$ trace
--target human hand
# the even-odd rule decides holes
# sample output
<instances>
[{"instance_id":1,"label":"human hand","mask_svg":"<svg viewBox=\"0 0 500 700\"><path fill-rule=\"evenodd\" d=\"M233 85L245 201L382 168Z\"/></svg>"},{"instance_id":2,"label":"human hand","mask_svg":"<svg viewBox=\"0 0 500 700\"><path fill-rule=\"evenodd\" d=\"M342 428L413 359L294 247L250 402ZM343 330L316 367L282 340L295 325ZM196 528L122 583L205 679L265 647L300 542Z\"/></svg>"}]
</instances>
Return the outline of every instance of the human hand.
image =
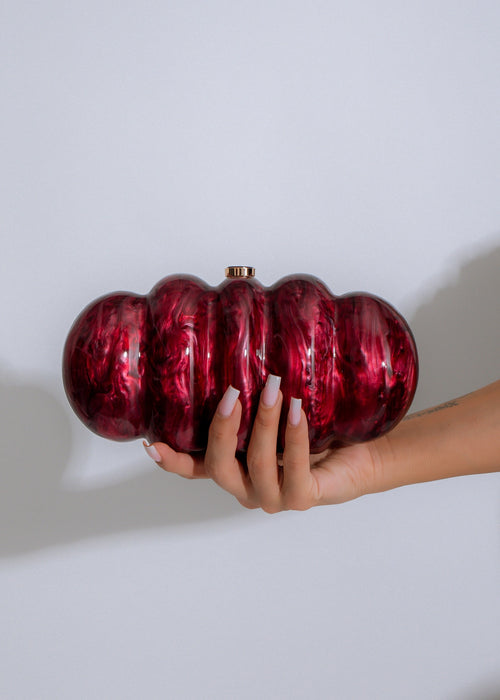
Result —
<instances>
[{"instance_id":1,"label":"human hand","mask_svg":"<svg viewBox=\"0 0 500 700\"><path fill-rule=\"evenodd\" d=\"M147 452L164 470L188 478L212 478L219 486L233 495L246 508L261 508L269 514L284 510L306 510L313 506L341 503L371 492L377 471L378 455L375 441L327 450L318 455L310 455L307 418L301 407L301 399L292 399L288 414L283 455L279 461L276 452L279 422L283 399L282 393L279 389L280 378L270 375L261 396L246 455L246 466L237 458L236 449L242 410L238 391L230 386L219 404L209 429L207 449L203 457L177 452L164 443L144 444Z\"/></svg>"}]
</instances>

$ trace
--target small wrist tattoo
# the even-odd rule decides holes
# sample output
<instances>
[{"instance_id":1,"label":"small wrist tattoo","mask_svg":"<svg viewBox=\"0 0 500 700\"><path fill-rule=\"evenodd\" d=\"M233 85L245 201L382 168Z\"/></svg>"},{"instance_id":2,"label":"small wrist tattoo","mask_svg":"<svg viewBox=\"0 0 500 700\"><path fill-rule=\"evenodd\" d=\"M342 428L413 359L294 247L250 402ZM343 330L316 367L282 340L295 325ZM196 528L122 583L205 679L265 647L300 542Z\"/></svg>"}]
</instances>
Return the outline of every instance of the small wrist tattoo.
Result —
<instances>
[{"instance_id":1,"label":"small wrist tattoo","mask_svg":"<svg viewBox=\"0 0 500 700\"><path fill-rule=\"evenodd\" d=\"M407 416L404 420L409 420L431 414L450 408L458 406L459 402L456 400L451 400L442 404Z\"/></svg>"}]
</instances>

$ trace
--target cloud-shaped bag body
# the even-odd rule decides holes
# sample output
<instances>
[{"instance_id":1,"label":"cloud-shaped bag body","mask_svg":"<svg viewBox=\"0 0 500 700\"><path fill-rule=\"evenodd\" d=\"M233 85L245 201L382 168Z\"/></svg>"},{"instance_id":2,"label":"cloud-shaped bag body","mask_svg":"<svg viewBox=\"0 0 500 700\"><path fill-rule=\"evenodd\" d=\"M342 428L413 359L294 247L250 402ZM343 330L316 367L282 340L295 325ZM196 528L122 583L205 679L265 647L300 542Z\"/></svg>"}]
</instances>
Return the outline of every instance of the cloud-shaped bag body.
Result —
<instances>
[{"instance_id":1,"label":"cloud-shaped bag body","mask_svg":"<svg viewBox=\"0 0 500 700\"><path fill-rule=\"evenodd\" d=\"M292 275L267 288L253 278L230 278L214 289L193 276L172 276L161 280L147 296L120 292L99 298L82 311L72 326L64 348L63 371L65 390L74 410L87 427L102 436L122 441L142 436L151 442L164 441L175 449L186 452L204 451L207 442L208 428L220 398L229 384L239 389L243 409L237 449L246 451L261 391L269 373L281 376L284 398L277 451L282 451L287 412L291 396L300 397L308 419L311 452L318 452L335 443L360 442L382 435L396 425L407 411L415 393L418 373L417 351L411 331L402 316L385 301L370 294L358 293L335 297L321 281L313 277Z\"/></svg>"}]
</instances>

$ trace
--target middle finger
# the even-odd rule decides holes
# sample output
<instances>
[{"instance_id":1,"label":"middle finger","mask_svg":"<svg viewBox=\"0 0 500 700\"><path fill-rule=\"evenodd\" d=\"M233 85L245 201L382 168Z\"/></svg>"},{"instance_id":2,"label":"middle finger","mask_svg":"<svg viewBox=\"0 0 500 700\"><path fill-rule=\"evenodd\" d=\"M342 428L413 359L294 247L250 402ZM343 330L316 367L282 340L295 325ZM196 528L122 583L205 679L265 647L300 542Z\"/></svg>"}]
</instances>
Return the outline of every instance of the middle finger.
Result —
<instances>
[{"instance_id":1,"label":"middle finger","mask_svg":"<svg viewBox=\"0 0 500 700\"><path fill-rule=\"evenodd\" d=\"M257 413L254 422L251 436L247 451L247 461L248 471L259 505L268 512L274 512L279 509L280 493L279 470L277 459L277 443L279 423L283 396L279 389L280 383L280 377L269 375L264 389L261 395Z\"/></svg>"}]
</instances>

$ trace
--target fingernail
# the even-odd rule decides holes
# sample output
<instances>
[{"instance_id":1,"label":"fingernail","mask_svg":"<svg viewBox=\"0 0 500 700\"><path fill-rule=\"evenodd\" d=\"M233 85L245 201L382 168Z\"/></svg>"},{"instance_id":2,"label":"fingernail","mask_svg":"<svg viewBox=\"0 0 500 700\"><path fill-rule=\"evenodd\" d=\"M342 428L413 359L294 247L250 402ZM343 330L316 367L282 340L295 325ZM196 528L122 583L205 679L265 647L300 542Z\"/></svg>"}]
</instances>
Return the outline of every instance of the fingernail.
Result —
<instances>
[{"instance_id":1,"label":"fingernail","mask_svg":"<svg viewBox=\"0 0 500 700\"><path fill-rule=\"evenodd\" d=\"M227 417L231 415L239 395L240 391L229 385L223 397L220 402L218 407L218 411L223 417Z\"/></svg>"},{"instance_id":2,"label":"fingernail","mask_svg":"<svg viewBox=\"0 0 500 700\"><path fill-rule=\"evenodd\" d=\"M276 403L278 396L279 386L280 388L281 377L275 375L269 374L262 395L262 400L265 406L269 407L273 407Z\"/></svg>"},{"instance_id":3,"label":"fingernail","mask_svg":"<svg viewBox=\"0 0 500 700\"><path fill-rule=\"evenodd\" d=\"M302 400L299 398L291 398L289 413L288 419L291 425L296 426L300 423L301 415L301 406Z\"/></svg>"},{"instance_id":4,"label":"fingernail","mask_svg":"<svg viewBox=\"0 0 500 700\"><path fill-rule=\"evenodd\" d=\"M154 445L149 445L144 441L143 440L143 445L147 454L148 454L151 459L152 459L157 463L161 461L161 457L158 452Z\"/></svg>"}]
</instances>

